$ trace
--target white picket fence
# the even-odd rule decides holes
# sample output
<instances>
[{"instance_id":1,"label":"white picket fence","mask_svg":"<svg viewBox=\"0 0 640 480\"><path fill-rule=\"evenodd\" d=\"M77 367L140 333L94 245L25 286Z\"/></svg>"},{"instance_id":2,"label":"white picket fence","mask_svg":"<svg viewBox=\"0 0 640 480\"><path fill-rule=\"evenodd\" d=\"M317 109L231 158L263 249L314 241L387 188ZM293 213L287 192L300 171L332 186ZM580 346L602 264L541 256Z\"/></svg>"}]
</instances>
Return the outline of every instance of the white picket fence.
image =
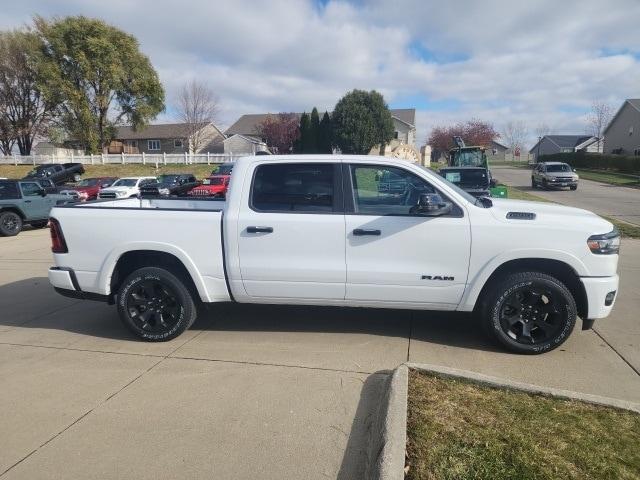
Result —
<instances>
[{"instance_id":1,"label":"white picket fence","mask_svg":"<svg viewBox=\"0 0 640 480\"><path fill-rule=\"evenodd\" d=\"M228 162L234 162L239 158L247 155L235 154L212 154L208 153L200 154L148 154L144 153L138 154L126 154L108 154L59 156L49 155L40 155L22 156L18 155L8 156L0 156L0 165L36 165L48 163L64 163L75 162L87 165L114 164L148 164L152 165L181 164L187 165L194 164L218 164Z\"/></svg>"}]
</instances>

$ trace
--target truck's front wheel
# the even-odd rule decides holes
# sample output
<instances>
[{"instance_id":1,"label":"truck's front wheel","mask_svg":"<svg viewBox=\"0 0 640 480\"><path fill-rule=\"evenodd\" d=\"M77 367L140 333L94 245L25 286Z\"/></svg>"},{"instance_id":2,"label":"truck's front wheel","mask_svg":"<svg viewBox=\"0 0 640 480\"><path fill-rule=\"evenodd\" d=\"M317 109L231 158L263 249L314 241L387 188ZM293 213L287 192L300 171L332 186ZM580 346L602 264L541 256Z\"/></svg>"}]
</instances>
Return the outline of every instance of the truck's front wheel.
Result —
<instances>
[{"instance_id":1,"label":"truck's front wheel","mask_svg":"<svg viewBox=\"0 0 640 480\"><path fill-rule=\"evenodd\" d=\"M520 272L507 275L497 282L496 286L488 292L484 300L482 310L482 320L487 331L492 337L510 350L518 353L537 354L552 350L562 344L571 334L576 322L576 305L573 296L563 283L552 276L537 272Z\"/></svg>"},{"instance_id":2,"label":"truck's front wheel","mask_svg":"<svg viewBox=\"0 0 640 480\"><path fill-rule=\"evenodd\" d=\"M196 318L197 311L192 295L182 281L172 273L162 268L147 267L136 270L124 280L117 294L117 305L119 316L127 328L140 338L147 341L166 341L175 338L192 325Z\"/></svg>"}]
</instances>

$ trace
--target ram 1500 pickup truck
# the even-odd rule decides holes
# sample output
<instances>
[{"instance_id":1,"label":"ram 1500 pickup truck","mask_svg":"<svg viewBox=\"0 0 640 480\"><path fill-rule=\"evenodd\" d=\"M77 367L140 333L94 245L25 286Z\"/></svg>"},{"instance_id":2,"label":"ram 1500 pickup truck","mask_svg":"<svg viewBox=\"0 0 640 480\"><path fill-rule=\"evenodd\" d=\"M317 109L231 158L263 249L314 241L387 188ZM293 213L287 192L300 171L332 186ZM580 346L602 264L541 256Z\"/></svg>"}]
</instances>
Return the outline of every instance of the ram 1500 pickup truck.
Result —
<instances>
[{"instance_id":1,"label":"ram 1500 pickup truck","mask_svg":"<svg viewBox=\"0 0 640 480\"><path fill-rule=\"evenodd\" d=\"M474 312L491 336L516 353L541 353L557 347L569 336L579 315L584 329L611 312L618 288L617 264L620 236L612 224L588 211L551 204L501 199L475 198L428 169L393 158L366 156L331 155L301 156L244 156L234 167L226 201L191 198L133 198L53 208L50 223L55 266L48 271L51 284L63 295L114 303L125 326L142 339L156 341L173 339L195 322L198 302L230 302L396 308ZM395 188L388 189L379 183L393 177Z\"/></svg>"},{"instance_id":2,"label":"ram 1500 pickup truck","mask_svg":"<svg viewBox=\"0 0 640 480\"><path fill-rule=\"evenodd\" d=\"M84 165L80 163L65 163L63 164L42 164L37 166L26 175L23 179L30 180L35 180L43 178L49 179L57 185L61 185L67 182L77 182L81 180L81 175L85 173Z\"/></svg>"}]
</instances>

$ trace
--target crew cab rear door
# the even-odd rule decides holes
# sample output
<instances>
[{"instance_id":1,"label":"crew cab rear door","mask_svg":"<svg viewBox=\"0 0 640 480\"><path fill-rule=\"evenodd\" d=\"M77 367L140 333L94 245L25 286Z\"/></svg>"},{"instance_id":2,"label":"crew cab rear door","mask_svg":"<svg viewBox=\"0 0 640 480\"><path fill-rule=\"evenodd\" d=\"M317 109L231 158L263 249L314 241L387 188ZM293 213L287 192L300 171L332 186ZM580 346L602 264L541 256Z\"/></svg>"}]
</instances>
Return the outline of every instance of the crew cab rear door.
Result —
<instances>
[{"instance_id":1,"label":"crew cab rear door","mask_svg":"<svg viewBox=\"0 0 640 480\"><path fill-rule=\"evenodd\" d=\"M450 214L437 217L422 216L409 212L423 193L441 193L424 178L405 168L380 164L354 163L345 167L346 251L347 272L346 299L358 302L430 306L453 309L460 301L466 284L470 257L471 237L469 220L463 208L455 203Z\"/></svg>"},{"instance_id":2,"label":"crew cab rear door","mask_svg":"<svg viewBox=\"0 0 640 480\"><path fill-rule=\"evenodd\" d=\"M237 238L241 278L246 293L249 297L279 299L328 299L343 300L345 293L345 228L342 191L340 179L340 163L294 161L260 163L253 166L247 173L244 189L249 194L244 196L239 212Z\"/></svg>"}]
</instances>

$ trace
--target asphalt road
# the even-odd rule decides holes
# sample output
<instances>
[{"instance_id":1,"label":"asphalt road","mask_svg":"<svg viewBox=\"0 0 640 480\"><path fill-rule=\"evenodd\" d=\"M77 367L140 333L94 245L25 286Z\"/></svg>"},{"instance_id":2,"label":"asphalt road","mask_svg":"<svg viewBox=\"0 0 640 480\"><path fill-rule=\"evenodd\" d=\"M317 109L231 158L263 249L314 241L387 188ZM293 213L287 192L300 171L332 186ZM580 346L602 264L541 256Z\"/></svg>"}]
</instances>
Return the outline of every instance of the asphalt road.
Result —
<instances>
[{"instance_id":1,"label":"asphalt road","mask_svg":"<svg viewBox=\"0 0 640 480\"><path fill-rule=\"evenodd\" d=\"M577 191L571 191L567 189L557 190L531 189L531 170L522 168L494 166L491 170L498 181L510 186L514 186L522 188L526 191L547 199L570 206L586 209L598 214L613 217L633 224L640 225L640 189L622 187L581 179Z\"/></svg>"},{"instance_id":2,"label":"asphalt road","mask_svg":"<svg viewBox=\"0 0 640 480\"><path fill-rule=\"evenodd\" d=\"M0 479L212 479L363 478L369 420L378 403L389 370L408 360L460 368L513 380L640 402L640 321L640 241L624 241L622 250L620 294L612 315L591 331L576 330L561 348L540 356L511 355L489 343L469 315L387 310L306 307L215 305L178 339L164 343L143 343L130 336L120 323L113 306L64 298L56 294L45 279L50 260L48 230L25 231L17 237L0 240Z\"/></svg>"}]
</instances>

